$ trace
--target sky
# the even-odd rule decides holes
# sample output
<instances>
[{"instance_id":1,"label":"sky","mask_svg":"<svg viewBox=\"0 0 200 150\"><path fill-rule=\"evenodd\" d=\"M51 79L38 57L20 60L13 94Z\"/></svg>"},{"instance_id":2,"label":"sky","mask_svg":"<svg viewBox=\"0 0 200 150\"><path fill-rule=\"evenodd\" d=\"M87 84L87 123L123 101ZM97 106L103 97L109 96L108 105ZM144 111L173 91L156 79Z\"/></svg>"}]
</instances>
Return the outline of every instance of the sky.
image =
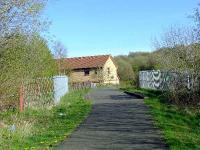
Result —
<instances>
[{"instance_id":1,"label":"sky","mask_svg":"<svg viewBox=\"0 0 200 150\"><path fill-rule=\"evenodd\" d=\"M155 37L159 37L162 33L170 27L175 25L178 26L187 25L191 23L192 21L189 17L197 6L200 1L198 0L50 0L44 11L45 16L51 21L51 25L49 31L54 40L60 41L67 49L68 57L72 57L96 55L109 54L114 56L122 54L125 55L130 52L143 51L154 51L153 40Z\"/></svg>"}]
</instances>

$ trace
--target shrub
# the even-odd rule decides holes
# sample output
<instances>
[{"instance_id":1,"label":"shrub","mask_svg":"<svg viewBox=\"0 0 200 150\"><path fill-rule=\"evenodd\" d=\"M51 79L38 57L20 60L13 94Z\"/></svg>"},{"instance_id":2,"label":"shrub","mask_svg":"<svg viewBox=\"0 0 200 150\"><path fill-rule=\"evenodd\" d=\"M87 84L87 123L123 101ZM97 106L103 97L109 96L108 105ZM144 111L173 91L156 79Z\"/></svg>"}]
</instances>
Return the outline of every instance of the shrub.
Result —
<instances>
[{"instance_id":1,"label":"shrub","mask_svg":"<svg viewBox=\"0 0 200 150\"><path fill-rule=\"evenodd\" d=\"M21 85L24 80L28 79L32 79L40 77L48 77L53 76L56 72L56 66L52 56L45 40L39 36L40 35L35 34L30 37L25 36L27 35L22 35L18 34L13 37L7 42L9 42L8 46L1 49L0 56L0 66L1 70L0 79L1 84L0 87L0 95L1 105L16 106L18 105L19 94L19 90Z\"/></svg>"}]
</instances>

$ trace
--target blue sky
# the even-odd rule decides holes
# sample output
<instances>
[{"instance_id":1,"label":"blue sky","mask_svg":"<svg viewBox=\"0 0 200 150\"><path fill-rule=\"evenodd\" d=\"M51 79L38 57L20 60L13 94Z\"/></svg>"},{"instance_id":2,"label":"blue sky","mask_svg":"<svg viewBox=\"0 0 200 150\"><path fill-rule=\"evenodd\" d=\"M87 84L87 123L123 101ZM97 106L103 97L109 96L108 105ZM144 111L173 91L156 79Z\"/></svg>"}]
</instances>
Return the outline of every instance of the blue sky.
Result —
<instances>
[{"instance_id":1,"label":"blue sky","mask_svg":"<svg viewBox=\"0 0 200 150\"><path fill-rule=\"evenodd\" d=\"M197 7L199 0L55 0L50 0L45 10L45 14L52 22L50 29L50 34L55 36L54 39L62 42L68 50L68 57L82 56L104 54L110 54L114 55L125 54L136 51L150 51L154 50L152 43L152 39L159 36L164 30L173 25L185 25L190 24L191 20L187 18L193 11L195 7Z\"/></svg>"}]
</instances>

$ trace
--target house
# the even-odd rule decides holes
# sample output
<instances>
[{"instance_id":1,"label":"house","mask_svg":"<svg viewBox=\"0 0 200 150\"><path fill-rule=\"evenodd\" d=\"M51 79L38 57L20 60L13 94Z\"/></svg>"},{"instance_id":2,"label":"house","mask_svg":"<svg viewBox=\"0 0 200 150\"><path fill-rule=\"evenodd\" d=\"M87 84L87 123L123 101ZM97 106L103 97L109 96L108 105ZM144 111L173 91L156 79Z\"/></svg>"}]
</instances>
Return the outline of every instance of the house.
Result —
<instances>
[{"instance_id":1,"label":"house","mask_svg":"<svg viewBox=\"0 0 200 150\"><path fill-rule=\"evenodd\" d=\"M119 78L117 74L117 67L112 56L110 55L99 55L97 56L78 57L72 58L68 58L64 59L64 61L67 65L69 68L65 68L68 70L70 69L70 82L72 83L85 82L89 81L94 83L113 84L119 84Z\"/></svg>"}]
</instances>

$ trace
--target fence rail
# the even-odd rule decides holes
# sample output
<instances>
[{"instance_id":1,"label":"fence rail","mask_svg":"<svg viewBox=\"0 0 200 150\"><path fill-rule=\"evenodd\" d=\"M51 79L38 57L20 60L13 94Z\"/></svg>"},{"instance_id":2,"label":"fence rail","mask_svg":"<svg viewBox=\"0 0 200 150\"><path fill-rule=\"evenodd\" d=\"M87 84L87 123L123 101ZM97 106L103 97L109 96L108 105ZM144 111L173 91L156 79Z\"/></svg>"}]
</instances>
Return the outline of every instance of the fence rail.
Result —
<instances>
[{"instance_id":1,"label":"fence rail","mask_svg":"<svg viewBox=\"0 0 200 150\"><path fill-rule=\"evenodd\" d=\"M98 85L95 83L93 83L89 81L85 82L81 82L71 83L69 85L70 90L79 90L89 88L94 88Z\"/></svg>"}]
</instances>

